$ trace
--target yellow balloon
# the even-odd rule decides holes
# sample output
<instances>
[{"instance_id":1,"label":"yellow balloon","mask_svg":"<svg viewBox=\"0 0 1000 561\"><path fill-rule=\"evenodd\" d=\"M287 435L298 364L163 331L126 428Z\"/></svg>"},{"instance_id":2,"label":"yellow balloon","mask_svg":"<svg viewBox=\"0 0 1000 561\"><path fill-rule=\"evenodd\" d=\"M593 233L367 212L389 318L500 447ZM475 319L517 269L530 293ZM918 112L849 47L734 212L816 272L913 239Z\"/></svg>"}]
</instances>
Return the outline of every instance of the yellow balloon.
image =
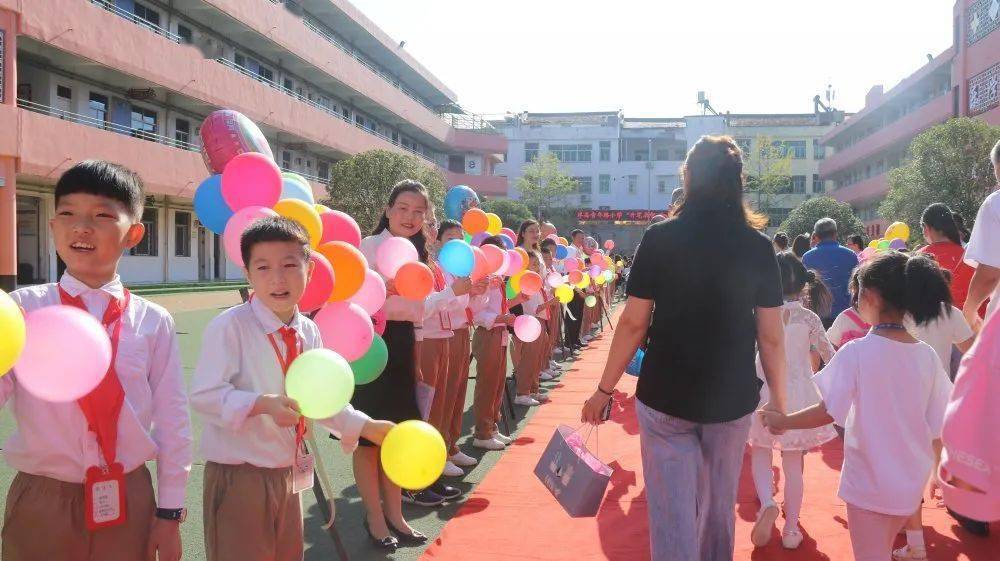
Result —
<instances>
[{"instance_id":1,"label":"yellow balloon","mask_svg":"<svg viewBox=\"0 0 1000 561\"><path fill-rule=\"evenodd\" d=\"M605 284L606 280L604 276L602 275L597 275L599 276L595 277L594 281L596 285L601 286Z\"/></svg>"},{"instance_id":2,"label":"yellow balloon","mask_svg":"<svg viewBox=\"0 0 1000 561\"><path fill-rule=\"evenodd\" d=\"M559 300L562 304L568 304L573 300L574 292L569 285L564 284L555 288L554 293Z\"/></svg>"},{"instance_id":3,"label":"yellow balloon","mask_svg":"<svg viewBox=\"0 0 1000 561\"><path fill-rule=\"evenodd\" d=\"M284 199L277 202L273 208L276 213L291 220L298 222L304 229L310 241L311 247L317 247L321 239L322 233L322 222L314 206L304 201L297 199Z\"/></svg>"},{"instance_id":4,"label":"yellow balloon","mask_svg":"<svg viewBox=\"0 0 1000 561\"><path fill-rule=\"evenodd\" d=\"M443 437L434 427L424 421L410 420L398 424L387 433L381 446L380 455L383 470L390 480L402 488L410 490L424 489L434 483L442 474L447 458L447 451Z\"/></svg>"},{"instance_id":5,"label":"yellow balloon","mask_svg":"<svg viewBox=\"0 0 1000 561\"><path fill-rule=\"evenodd\" d=\"M491 235L498 235L503 227L502 222L499 216L493 213L487 213L488 224L487 228L487 232Z\"/></svg>"},{"instance_id":6,"label":"yellow balloon","mask_svg":"<svg viewBox=\"0 0 1000 561\"><path fill-rule=\"evenodd\" d=\"M904 242L909 240L910 230L908 225L902 222L893 222L886 231L884 238L889 240L898 239L902 239Z\"/></svg>"},{"instance_id":7,"label":"yellow balloon","mask_svg":"<svg viewBox=\"0 0 1000 561\"><path fill-rule=\"evenodd\" d=\"M11 369L18 359L25 345L26 336L24 318L18 304L5 292L0 289L0 376L4 375Z\"/></svg>"},{"instance_id":8,"label":"yellow balloon","mask_svg":"<svg viewBox=\"0 0 1000 561\"><path fill-rule=\"evenodd\" d=\"M322 204L317 203L313 205L313 206L317 213L320 214L331 211L332 210L328 207Z\"/></svg>"},{"instance_id":9,"label":"yellow balloon","mask_svg":"<svg viewBox=\"0 0 1000 561\"><path fill-rule=\"evenodd\" d=\"M873 249L877 248L879 240L877 239L872 239L868 245L868 247L873 248Z\"/></svg>"},{"instance_id":10,"label":"yellow balloon","mask_svg":"<svg viewBox=\"0 0 1000 561\"><path fill-rule=\"evenodd\" d=\"M591 285L591 281L589 273L583 272L581 280L575 285L581 289L584 289Z\"/></svg>"},{"instance_id":11,"label":"yellow balloon","mask_svg":"<svg viewBox=\"0 0 1000 561\"><path fill-rule=\"evenodd\" d=\"M508 284L516 295L521 292L520 284L521 278L524 276L525 272L523 270L510 277Z\"/></svg>"}]
</instances>

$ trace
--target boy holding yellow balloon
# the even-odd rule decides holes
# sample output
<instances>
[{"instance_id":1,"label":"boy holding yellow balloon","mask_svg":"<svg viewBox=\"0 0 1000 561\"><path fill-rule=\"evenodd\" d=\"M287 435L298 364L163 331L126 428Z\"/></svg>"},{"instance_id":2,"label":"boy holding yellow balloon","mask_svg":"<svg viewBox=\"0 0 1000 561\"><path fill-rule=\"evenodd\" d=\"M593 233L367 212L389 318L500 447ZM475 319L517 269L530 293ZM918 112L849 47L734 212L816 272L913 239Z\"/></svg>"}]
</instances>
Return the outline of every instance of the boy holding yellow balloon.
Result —
<instances>
[{"instance_id":1,"label":"boy holding yellow balloon","mask_svg":"<svg viewBox=\"0 0 1000 561\"><path fill-rule=\"evenodd\" d=\"M145 232L141 220L145 195L140 177L125 167L92 159L73 166L60 177L55 188L55 215L49 223L56 249L67 270L58 282L19 289L10 296L31 316L45 308L63 306L78 308L100 320L93 324L105 346L110 338L110 359L99 363L98 377L85 395L62 395L66 388L37 385L42 366L19 361L12 372L0 378L0 406L12 399L17 430L4 447L6 461L18 471L9 489L2 538L2 558L7 561L61 559L104 561L154 558L175 561L181 557L179 524L184 518L184 494L191 463L191 430L173 320L164 309L128 292L116 272L122 255L141 240ZM28 330L28 346L44 346L43 354L66 352L57 335ZM146 462L156 460L158 490L156 499ZM75 356L82 370L95 361L91 356ZM62 372L67 385L83 376L80 372ZM71 329L63 324L61 335Z\"/></svg>"},{"instance_id":2,"label":"boy holding yellow balloon","mask_svg":"<svg viewBox=\"0 0 1000 561\"><path fill-rule=\"evenodd\" d=\"M201 354L191 384L191 404L206 421L200 449L206 461L204 488L205 536L208 561L291 560L303 558L303 525L300 492L313 487L313 458L302 444L307 431L303 415L313 406L286 396L285 379L297 357L323 347L317 325L297 310L314 265L309 259L310 241L299 224L283 217L267 217L254 222L242 233L240 249L253 296L249 302L231 308L214 319L205 330ZM374 420L348 405L350 390L342 396L343 409L316 422L339 437L345 450L352 453L361 437L380 444L394 423Z\"/></svg>"}]
</instances>

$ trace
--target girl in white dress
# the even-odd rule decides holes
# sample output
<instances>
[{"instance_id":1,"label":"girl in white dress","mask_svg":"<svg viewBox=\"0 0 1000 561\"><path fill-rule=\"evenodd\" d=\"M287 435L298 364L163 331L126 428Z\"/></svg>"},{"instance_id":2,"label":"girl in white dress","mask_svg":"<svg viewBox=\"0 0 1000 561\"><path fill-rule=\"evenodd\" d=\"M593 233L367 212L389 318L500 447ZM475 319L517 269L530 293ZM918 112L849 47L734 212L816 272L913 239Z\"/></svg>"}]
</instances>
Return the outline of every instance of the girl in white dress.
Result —
<instances>
[{"instance_id":1,"label":"girl in white dress","mask_svg":"<svg viewBox=\"0 0 1000 561\"><path fill-rule=\"evenodd\" d=\"M779 511L773 493L772 450L781 450L784 479L784 500L785 524L782 533L782 543L785 548L794 549L799 546L803 538L798 522L803 496L803 453L835 438L837 434L831 424L812 429L788 431L778 436L772 435L755 415L749 434L749 442L752 447L751 463L754 482L761 505L751 537L753 544L758 547L766 545L770 540ZM785 301L783 311L787 365L786 394L788 411L794 411L814 405L821 401L818 391L811 379L814 374L811 353L814 348L824 362L829 362L835 351L827 338L820 317L801 303L800 298L804 297L812 304L829 301L829 291L814 271L807 270L799 259L792 252L782 252L777 255ZM769 391L765 382L761 390L761 403L769 402ZM758 375L764 380L758 356Z\"/></svg>"}]
</instances>

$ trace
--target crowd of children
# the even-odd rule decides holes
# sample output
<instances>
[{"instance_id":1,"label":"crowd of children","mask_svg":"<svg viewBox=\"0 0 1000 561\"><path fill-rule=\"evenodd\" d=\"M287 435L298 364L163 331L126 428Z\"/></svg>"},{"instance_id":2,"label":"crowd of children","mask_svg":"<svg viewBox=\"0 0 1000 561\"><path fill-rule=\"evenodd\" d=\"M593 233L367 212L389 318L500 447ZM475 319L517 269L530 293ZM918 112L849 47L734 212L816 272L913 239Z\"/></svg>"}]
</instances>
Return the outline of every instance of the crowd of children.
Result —
<instances>
[{"instance_id":1,"label":"crowd of children","mask_svg":"<svg viewBox=\"0 0 1000 561\"><path fill-rule=\"evenodd\" d=\"M537 295L508 298L503 278L492 275L475 282L446 273L435 261L436 251L446 242L463 237L461 225L451 219L438 223L426 187L412 180L395 185L373 234L361 241L360 250L374 264L379 244L394 236L409 238L433 273L433 291L423 302L402 297L388 278L383 339L388 350L387 367L376 380L356 388L350 404L331 418L307 422L284 390L284 377L296 356L323 346L317 325L297 308L314 266L305 232L297 223L277 216L252 223L241 236L240 249L252 295L248 301L223 311L207 325L189 390L185 390L173 320L166 310L126 290L117 271L121 256L142 239L144 192L139 176L124 167L101 161L85 161L70 168L56 184L52 234L67 271L56 283L23 288L10 295L27 312L59 303L78 307L101 319L111 338L114 352L110 370L97 388L74 404L40 401L18 384L16 371L0 378L0 405L10 400L17 428L4 450L7 462L18 471L8 493L2 536L3 559L130 560L150 558L173 561L181 557L179 525L186 518L185 489L193 458L189 406L205 421L198 449L205 462L203 505L206 556L209 561L300 560L303 554L303 519L299 493L313 485L315 425L325 428L353 458L354 475L366 512L365 526L374 544L384 549L423 544L428 539L404 520L402 502L433 507L462 494L444 478L460 476L478 461L459 448L472 353L476 361L473 447L502 451L512 440L498 430L510 355L520 406L535 406L547 400L539 384L561 372L556 357L568 358L585 344L597 318L591 308L566 318L577 323L576 344L563 349L563 310L547 284ZM411 419L425 419L443 435L449 456L441 479L422 491L402 491L381 470L378 447L394 424ZM554 260L555 244L541 238L541 225L531 219L521 224L517 240L529 257L528 267L545 279L551 271L565 273ZM512 338L508 331L519 314L533 315L542 325L542 335L528 343ZM600 310L615 291L614 282L580 291L580 297L593 296ZM155 494L153 478L144 464L156 461ZM504 246L499 236L481 243Z\"/></svg>"}]
</instances>

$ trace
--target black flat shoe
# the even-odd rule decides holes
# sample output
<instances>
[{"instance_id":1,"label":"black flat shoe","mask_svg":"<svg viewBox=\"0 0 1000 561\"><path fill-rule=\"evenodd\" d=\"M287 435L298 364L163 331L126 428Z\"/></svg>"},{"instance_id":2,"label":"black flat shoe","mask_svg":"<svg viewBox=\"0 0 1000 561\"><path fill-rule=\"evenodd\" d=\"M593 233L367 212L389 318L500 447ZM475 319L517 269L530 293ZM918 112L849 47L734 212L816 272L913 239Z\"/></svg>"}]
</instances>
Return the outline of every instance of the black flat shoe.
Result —
<instances>
[{"instance_id":1,"label":"black flat shoe","mask_svg":"<svg viewBox=\"0 0 1000 561\"><path fill-rule=\"evenodd\" d=\"M391 533L397 537L400 544L409 546L425 544L429 538L425 535L415 530L412 534L405 533L394 527L393 524L387 521L387 525Z\"/></svg>"},{"instance_id":2,"label":"black flat shoe","mask_svg":"<svg viewBox=\"0 0 1000 561\"><path fill-rule=\"evenodd\" d=\"M389 525L390 535L382 539L377 538L372 532L366 519L364 522L364 527L367 532L372 543L375 546L390 552L395 552L399 546L399 540L393 536L394 530L391 525Z\"/></svg>"}]
</instances>

